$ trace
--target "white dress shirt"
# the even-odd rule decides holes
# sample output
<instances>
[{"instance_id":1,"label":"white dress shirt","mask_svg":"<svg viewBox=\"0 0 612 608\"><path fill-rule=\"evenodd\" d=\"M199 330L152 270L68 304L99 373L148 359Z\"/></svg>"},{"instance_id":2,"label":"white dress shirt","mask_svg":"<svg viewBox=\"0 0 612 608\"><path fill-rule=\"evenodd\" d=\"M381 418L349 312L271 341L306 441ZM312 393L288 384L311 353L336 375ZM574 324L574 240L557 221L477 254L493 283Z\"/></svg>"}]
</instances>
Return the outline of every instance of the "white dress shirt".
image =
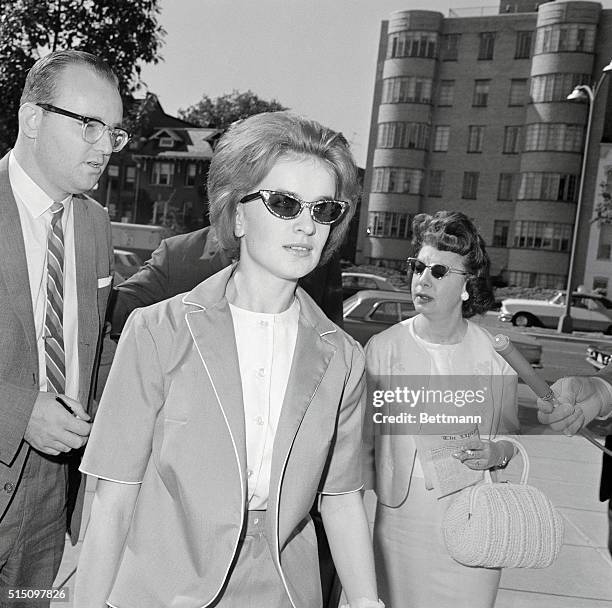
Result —
<instances>
[{"instance_id":1,"label":"white dress shirt","mask_svg":"<svg viewBox=\"0 0 612 608\"><path fill-rule=\"evenodd\" d=\"M299 302L295 299L286 311L276 314L252 312L230 304L239 361L244 407L246 438L248 497L248 510L266 510L269 490L273 445L293 358L297 336L299 312Z\"/></svg>"},{"instance_id":2,"label":"white dress shirt","mask_svg":"<svg viewBox=\"0 0 612 608\"><path fill-rule=\"evenodd\" d=\"M51 224L52 215L50 208L54 202L28 175L19 164L12 151L9 157L9 180L17 204L25 246L29 283L33 309L39 367L39 388L42 392L47 390L44 332L47 298L47 242ZM60 202L64 205L62 224L64 236L64 271L63 324L66 376L65 395L78 400L79 384L78 338L78 315L72 195Z\"/></svg>"}]
</instances>

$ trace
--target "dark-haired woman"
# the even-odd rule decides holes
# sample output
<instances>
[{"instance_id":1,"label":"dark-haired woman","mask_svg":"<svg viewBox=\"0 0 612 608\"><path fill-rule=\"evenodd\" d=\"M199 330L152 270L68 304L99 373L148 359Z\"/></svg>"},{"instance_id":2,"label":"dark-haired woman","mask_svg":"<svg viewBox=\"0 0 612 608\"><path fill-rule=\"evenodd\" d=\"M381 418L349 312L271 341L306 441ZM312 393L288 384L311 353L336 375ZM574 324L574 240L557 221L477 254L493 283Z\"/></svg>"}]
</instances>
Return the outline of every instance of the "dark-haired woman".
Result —
<instances>
[{"instance_id":1,"label":"dark-haired woman","mask_svg":"<svg viewBox=\"0 0 612 608\"><path fill-rule=\"evenodd\" d=\"M470 568L455 562L446 551L442 533L442 518L457 491L480 480L484 470L505 466L514 454L513 445L507 441L487 439L499 432L515 432L518 427L516 400L516 375L493 348L490 334L466 318L485 312L492 302L488 258L483 241L471 221L463 213L441 211L432 216L418 215L413 222L414 258L408 259L413 301L418 314L372 338L365 349L369 391L391 389L393 383L427 385L428 381L437 388L474 388L485 386L486 399L470 408L469 413L480 416L481 423L456 425L408 424L401 430L366 429L366 469L376 476L373 483L378 499L374 533L375 555L379 593L386 605L395 608L491 608L494 604L500 577L500 569Z\"/></svg>"}]
</instances>

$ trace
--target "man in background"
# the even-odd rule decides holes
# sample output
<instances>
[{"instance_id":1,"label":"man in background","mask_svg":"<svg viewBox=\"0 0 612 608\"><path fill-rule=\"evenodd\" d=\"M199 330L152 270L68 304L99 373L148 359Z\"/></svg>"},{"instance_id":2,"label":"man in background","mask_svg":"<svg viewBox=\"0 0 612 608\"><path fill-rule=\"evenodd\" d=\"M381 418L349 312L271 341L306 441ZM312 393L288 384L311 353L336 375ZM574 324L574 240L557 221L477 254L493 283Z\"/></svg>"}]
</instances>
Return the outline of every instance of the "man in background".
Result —
<instances>
[{"instance_id":1,"label":"man in background","mask_svg":"<svg viewBox=\"0 0 612 608\"><path fill-rule=\"evenodd\" d=\"M14 148L0 162L0 332L3 338L0 353L0 607L32 606L32 599L15 600L21 589L50 589L59 569L67 527L74 543L78 537L83 489L77 469L80 450L87 441L90 428L88 412L97 346L112 285L112 252L109 221L105 209L83 194L95 186L113 153L123 148L130 136L118 126L123 118L117 78L104 62L89 53L68 50L54 52L37 61L27 75L18 116L20 128Z\"/></svg>"},{"instance_id":2,"label":"man in background","mask_svg":"<svg viewBox=\"0 0 612 608\"><path fill-rule=\"evenodd\" d=\"M605 446L608 450L612 450L612 364L609 364L595 375L586 377L571 376L560 379L551 386L560 404L553 408L549 402L538 399L538 417L541 423L550 425L552 429L570 435L576 434L592 422L599 435L606 435ZM608 501L608 549L612 556L612 457L605 452L603 456L599 497L602 502Z\"/></svg>"}]
</instances>

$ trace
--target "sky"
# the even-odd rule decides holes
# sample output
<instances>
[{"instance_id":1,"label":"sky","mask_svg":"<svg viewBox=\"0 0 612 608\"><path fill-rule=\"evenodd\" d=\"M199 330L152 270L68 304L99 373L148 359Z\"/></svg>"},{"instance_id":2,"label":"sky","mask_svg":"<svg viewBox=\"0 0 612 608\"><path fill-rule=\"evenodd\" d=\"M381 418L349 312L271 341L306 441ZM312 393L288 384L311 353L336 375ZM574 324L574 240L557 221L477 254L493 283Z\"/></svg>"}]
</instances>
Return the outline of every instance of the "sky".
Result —
<instances>
[{"instance_id":1,"label":"sky","mask_svg":"<svg viewBox=\"0 0 612 608\"><path fill-rule=\"evenodd\" d=\"M167 34L161 52L163 61L156 65L144 65L141 75L147 90L157 94L166 113L176 115L177 110L197 103L205 94L213 98L230 92L251 90L264 100L274 99L297 113L316 120L344 134L350 142L358 164L365 167L381 21L397 10L435 10L448 17L449 10L481 6L493 12L500 1L490 0L160 0L161 12L159 19ZM602 0L603 7L612 8L612 0Z\"/></svg>"}]
</instances>

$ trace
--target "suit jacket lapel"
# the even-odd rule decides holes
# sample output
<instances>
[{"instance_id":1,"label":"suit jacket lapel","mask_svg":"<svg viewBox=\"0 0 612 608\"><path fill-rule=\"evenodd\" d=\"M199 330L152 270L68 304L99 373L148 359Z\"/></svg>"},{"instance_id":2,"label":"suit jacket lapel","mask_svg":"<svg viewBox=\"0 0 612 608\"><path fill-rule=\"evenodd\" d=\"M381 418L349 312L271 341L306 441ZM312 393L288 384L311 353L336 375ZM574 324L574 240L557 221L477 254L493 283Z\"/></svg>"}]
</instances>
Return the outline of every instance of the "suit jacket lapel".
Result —
<instances>
[{"instance_id":1,"label":"suit jacket lapel","mask_svg":"<svg viewBox=\"0 0 612 608\"><path fill-rule=\"evenodd\" d=\"M8 154L0 162L0 254L2 261L0 268L0 273L12 300L15 313L21 321L28 344L32 348L36 348L36 340L32 301L23 233L16 202L10 185L8 173Z\"/></svg>"},{"instance_id":2,"label":"suit jacket lapel","mask_svg":"<svg viewBox=\"0 0 612 608\"><path fill-rule=\"evenodd\" d=\"M242 387L232 319L227 302L223 300L212 307L187 313L186 318L193 339L218 399L219 406L222 410L233 441L242 472L246 471L246 439Z\"/></svg>"},{"instance_id":3,"label":"suit jacket lapel","mask_svg":"<svg viewBox=\"0 0 612 608\"><path fill-rule=\"evenodd\" d=\"M98 311L97 298L96 240L94 232L95 227L87 207L87 203L82 197L75 195L72 202L73 208L73 227L75 250L76 274L78 313L78 342L80 393L81 399L87 399L87 393L89 386L84 386L90 376L92 358L95 354L95 349L100 321L99 314L103 315L106 311Z\"/></svg>"},{"instance_id":4,"label":"suit jacket lapel","mask_svg":"<svg viewBox=\"0 0 612 608\"><path fill-rule=\"evenodd\" d=\"M325 375L336 348L321 336L321 328L313 326L310 317L311 304L300 298L302 309L299 322L297 339L290 373L274 443L268 503L268 512L275 515L267 520L268 532L273 535L271 527L277 520L277 511L279 503L282 479L286 463L302 421L319 385Z\"/></svg>"}]
</instances>

